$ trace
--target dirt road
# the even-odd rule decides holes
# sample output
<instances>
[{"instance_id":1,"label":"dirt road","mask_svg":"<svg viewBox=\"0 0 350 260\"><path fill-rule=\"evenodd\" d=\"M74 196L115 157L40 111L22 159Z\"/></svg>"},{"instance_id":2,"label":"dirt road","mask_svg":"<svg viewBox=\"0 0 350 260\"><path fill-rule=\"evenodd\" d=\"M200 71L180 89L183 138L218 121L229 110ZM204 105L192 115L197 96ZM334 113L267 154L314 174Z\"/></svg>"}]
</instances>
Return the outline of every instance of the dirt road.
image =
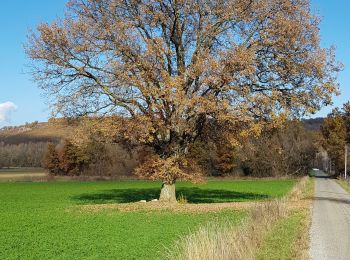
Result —
<instances>
[{"instance_id":1,"label":"dirt road","mask_svg":"<svg viewBox=\"0 0 350 260\"><path fill-rule=\"evenodd\" d=\"M346 260L350 259L350 194L338 185L334 180L327 178L323 172L320 172L316 180L315 197L312 216L312 224L310 232L311 244L310 253L311 259L316 260L328 259L331 260Z\"/></svg>"}]
</instances>

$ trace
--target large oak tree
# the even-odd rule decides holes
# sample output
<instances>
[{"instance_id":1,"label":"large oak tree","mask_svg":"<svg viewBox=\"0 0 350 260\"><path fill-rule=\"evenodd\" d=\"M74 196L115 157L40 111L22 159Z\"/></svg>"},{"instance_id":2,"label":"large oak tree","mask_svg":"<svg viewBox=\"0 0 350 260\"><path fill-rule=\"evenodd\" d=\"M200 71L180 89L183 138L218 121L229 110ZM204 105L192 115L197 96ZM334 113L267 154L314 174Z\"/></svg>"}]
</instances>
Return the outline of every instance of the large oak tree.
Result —
<instances>
[{"instance_id":1,"label":"large oak tree","mask_svg":"<svg viewBox=\"0 0 350 260\"><path fill-rule=\"evenodd\" d=\"M208 121L228 127L243 125L257 132L264 122L315 112L323 105L331 102L331 97L337 90L335 75L340 66L335 62L332 50L321 48L319 41L318 18L311 14L309 0L91 0L73 0L68 3L65 17L50 24L44 23L38 25L36 32L30 34L26 50L32 62L32 72L35 79L46 92L55 112L72 115L100 114L117 115L125 118L123 126L130 125L128 131L124 131L127 138L151 147L156 153L139 172L145 176L163 179L161 199L169 201L175 200L175 181L179 178L192 178L191 164L185 158L190 146L202 133Z\"/></svg>"}]
</instances>

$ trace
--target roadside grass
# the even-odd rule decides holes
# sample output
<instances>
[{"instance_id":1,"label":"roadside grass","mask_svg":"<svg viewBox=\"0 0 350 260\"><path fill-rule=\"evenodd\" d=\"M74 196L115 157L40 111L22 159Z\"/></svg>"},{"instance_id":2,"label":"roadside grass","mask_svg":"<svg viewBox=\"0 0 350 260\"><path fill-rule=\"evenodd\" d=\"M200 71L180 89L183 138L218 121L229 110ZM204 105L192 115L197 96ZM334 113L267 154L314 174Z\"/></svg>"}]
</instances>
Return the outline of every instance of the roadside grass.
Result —
<instances>
[{"instance_id":1,"label":"roadside grass","mask_svg":"<svg viewBox=\"0 0 350 260\"><path fill-rule=\"evenodd\" d=\"M315 190L315 178L308 178L308 180L306 184L306 186L304 190L303 197L304 195L304 199L313 199Z\"/></svg>"},{"instance_id":2,"label":"roadside grass","mask_svg":"<svg viewBox=\"0 0 350 260\"><path fill-rule=\"evenodd\" d=\"M306 259L304 258L300 258L300 252L298 251L300 244L298 241L306 230L304 222L307 217L306 211L297 211L292 213L288 216L280 220L267 235L262 246L257 255L256 259L263 260L295 259Z\"/></svg>"},{"instance_id":3,"label":"roadside grass","mask_svg":"<svg viewBox=\"0 0 350 260\"><path fill-rule=\"evenodd\" d=\"M350 186L348 182L342 179L337 179L336 182L344 189L349 192L350 192Z\"/></svg>"},{"instance_id":4,"label":"roadside grass","mask_svg":"<svg viewBox=\"0 0 350 260\"><path fill-rule=\"evenodd\" d=\"M285 197L271 201L258 203L251 208L248 216L239 227L235 227L228 224L220 224L212 222L202 227L195 232L177 241L176 246L168 250L168 259L185 259L190 260L213 259L238 259L242 260L259 259L308 259L309 238L307 230L309 230L310 222L310 213L311 199L313 195L314 180L304 176Z\"/></svg>"},{"instance_id":5,"label":"roadside grass","mask_svg":"<svg viewBox=\"0 0 350 260\"><path fill-rule=\"evenodd\" d=\"M138 201L142 199L150 200L158 197L159 193L160 183L147 181L121 181L117 182L58 182L28 183L24 182L0 183L0 258L9 259L150 259L161 258L166 248L171 247L175 240L194 232L208 222L229 223L234 226L241 223L248 214L244 211L240 211L228 209L216 212L186 212L152 211L146 212L138 211L124 212L117 210L106 210L95 212L70 211L66 209L83 205L113 203L125 203ZM196 185L186 182L178 182L178 194L183 194L190 203L238 201L264 201L282 197L290 191L296 180L265 180L263 181L211 181L202 185Z\"/></svg>"},{"instance_id":6,"label":"roadside grass","mask_svg":"<svg viewBox=\"0 0 350 260\"><path fill-rule=\"evenodd\" d=\"M288 194L286 204L296 202L301 204L296 208L292 208L287 216L280 219L276 225L271 229L265 237L264 242L257 254L256 259L261 260L297 259L300 260L309 259L309 231L311 223L311 205L314 194L315 184L315 178L305 177L293 188L293 190Z\"/></svg>"},{"instance_id":7,"label":"roadside grass","mask_svg":"<svg viewBox=\"0 0 350 260\"><path fill-rule=\"evenodd\" d=\"M286 214L286 205L279 200L265 202L258 205L252 209L248 217L237 227L233 226L228 223L220 224L222 223L212 222L202 227L197 231L177 241L174 247L167 251L167 259L172 260L199 260L206 259L210 260L219 259L237 259L244 260L253 259L257 249L261 244L264 237L263 234L268 230L282 217Z\"/></svg>"},{"instance_id":8,"label":"roadside grass","mask_svg":"<svg viewBox=\"0 0 350 260\"><path fill-rule=\"evenodd\" d=\"M286 196L287 200L294 201L309 200L313 198L314 194L315 179L312 177L306 176L302 178L299 181Z\"/></svg>"}]
</instances>

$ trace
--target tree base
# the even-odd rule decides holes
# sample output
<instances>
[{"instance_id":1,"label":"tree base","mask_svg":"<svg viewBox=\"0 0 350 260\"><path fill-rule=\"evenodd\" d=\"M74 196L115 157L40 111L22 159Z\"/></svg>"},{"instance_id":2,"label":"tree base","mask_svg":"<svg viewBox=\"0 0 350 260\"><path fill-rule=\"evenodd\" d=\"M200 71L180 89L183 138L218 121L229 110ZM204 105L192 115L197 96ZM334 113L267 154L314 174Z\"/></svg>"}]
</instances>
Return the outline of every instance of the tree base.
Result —
<instances>
[{"instance_id":1,"label":"tree base","mask_svg":"<svg viewBox=\"0 0 350 260\"><path fill-rule=\"evenodd\" d=\"M163 183L161 190L159 201L162 202L177 202L176 197L176 193L175 184L167 184Z\"/></svg>"}]
</instances>

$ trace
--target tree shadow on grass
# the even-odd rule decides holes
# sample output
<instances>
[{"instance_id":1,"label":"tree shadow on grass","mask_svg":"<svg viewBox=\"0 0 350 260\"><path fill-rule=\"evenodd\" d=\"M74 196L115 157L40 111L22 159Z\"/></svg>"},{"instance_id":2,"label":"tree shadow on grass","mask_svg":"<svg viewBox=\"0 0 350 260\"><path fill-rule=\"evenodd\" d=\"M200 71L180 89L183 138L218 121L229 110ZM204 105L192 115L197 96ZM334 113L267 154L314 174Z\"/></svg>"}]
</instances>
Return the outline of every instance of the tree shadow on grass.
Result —
<instances>
[{"instance_id":1,"label":"tree shadow on grass","mask_svg":"<svg viewBox=\"0 0 350 260\"><path fill-rule=\"evenodd\" d=\"M160 194L160 188L146 188L144 189L117 189L105 190L98 193L88 193L77 195L71 198L79 204L94 204L117 203L125 203L136 202L142 200L147 200L158 199ZM249 201L263 200L271 198L268 195L245 192L238 192L226 190L210 189L202 189L195 187L189 188L177 188L177 196L181 195L185 197L189 203L211 203L228 202Z\"/></svg>"}]
</instances>

